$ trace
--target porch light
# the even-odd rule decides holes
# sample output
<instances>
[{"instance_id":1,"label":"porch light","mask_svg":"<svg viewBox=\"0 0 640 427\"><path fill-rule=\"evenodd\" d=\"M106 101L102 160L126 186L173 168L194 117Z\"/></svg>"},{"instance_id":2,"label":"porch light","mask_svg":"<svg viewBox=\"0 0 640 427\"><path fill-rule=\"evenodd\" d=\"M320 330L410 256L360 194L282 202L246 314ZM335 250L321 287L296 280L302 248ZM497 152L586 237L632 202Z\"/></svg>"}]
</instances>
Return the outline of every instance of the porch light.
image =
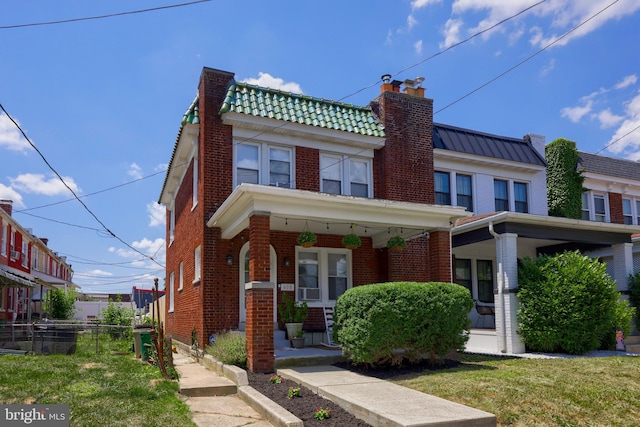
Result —
<instances>
[{"instance_id":1,"label":"porch light","mask_svg":"<svg viewBox=\"0 0 640 427\"><path fill-rule=\"evenodd\" d=\"M230 266L233 265L233 258L231 254L227 254L226 259L226 264Z\"/></svg>"},{"instance_id":2,"label":"porch light","mask_svg":"<svg viewBox=\"0 0 640 427\"><path fill-rule=\"evenodd\" d=\"M283 261L284 261L284 266L288 268L289 266L290 268L290 259L291 258L285 257Z\"/></svg>"}]
</instances>

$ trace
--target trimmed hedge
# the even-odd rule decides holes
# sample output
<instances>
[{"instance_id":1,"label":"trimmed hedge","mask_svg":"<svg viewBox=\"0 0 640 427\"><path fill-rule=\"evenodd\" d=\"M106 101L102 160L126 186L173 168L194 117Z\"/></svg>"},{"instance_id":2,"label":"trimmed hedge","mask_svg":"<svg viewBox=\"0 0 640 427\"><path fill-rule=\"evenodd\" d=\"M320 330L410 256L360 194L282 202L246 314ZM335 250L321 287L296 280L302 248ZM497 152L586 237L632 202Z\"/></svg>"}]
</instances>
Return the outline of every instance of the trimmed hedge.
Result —
<instances>
[{"instance_id":1,"label":"trimmed hedge","mask_svg":"<svg viewBox=\"0 0 640 427\"><path fill-rule=\"evenodd\" d=\"M401 364L404 358L413 363L427 356L432 364L441 362L452 350L463 350L468 339L466 332L471 324L468 314L473 307L473 301L467 288L451 283L432 282L428 283L404 282L392 282L355 287L347 291L337 300L334 319L334 340L342 346L344 355L354 363L377 364Z\"/></svg>"},{"instance_id":2,"label":"trimmed hedge","mask_svg":"<svg viewBox=\"0 0 640 427\"><path fill-rule=\"evenodd\" d=\"M620 293L616 291L616 283L606 272L606 265L574 251L552 256L542 256L535 259L527 258L523 259L519 271L519 293L520 305L518 313L519 325L519 333L528 349L533 351L558 352L573 354L583 354L596 349L608 347L615 342L615 330L620 329L628 333L633 312L626 301L620 301Z\"/></svg>"}]
</instances>

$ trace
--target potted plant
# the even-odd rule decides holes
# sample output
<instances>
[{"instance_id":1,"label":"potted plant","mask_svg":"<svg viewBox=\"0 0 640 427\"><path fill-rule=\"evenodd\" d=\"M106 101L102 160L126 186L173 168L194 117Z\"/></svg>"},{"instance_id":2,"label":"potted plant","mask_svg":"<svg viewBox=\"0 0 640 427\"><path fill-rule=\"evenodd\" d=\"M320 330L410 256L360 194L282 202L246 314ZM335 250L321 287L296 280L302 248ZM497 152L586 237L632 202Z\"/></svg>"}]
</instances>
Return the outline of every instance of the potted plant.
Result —
<instances>
[{"instance_id":1,"label":"potted plant","mask_svg":"<svg viewBox=\"0 0 640 427\"><path fill-rule=\"evenodd\" d=\"M349 249L356 249L360 247L361 245L361 240L359 236L357 234L353 233L349 233L343 237L342 242L343 246Z\"/></svg>"},{"instance_id":2,"label":"potted plant","mask_svg":"<svg viewBox=\"0 0 640 427\"><path fill-rule=\"evenodd\" d=\"M317 242L317 237L313 232L307 231L303 231L298 235L297 242L300 246L307 248L312 246L316 244Z\"/></svg>"},{"instance_id":3,"label":"potted plant","mask_svg":"<svg viewBox=\"0 0 640 427\"><path fill-rule=\"evenodd\" d=\"M288 293L282 293L282 302L278 306L278 311L280 316L280 320L284 323L287 331L287 337L290 339L297 336L302 330L302 326L308 315L309 309L307 303L295 301Z\"/></svg>"},{"instance_id":4,"label":"potted plant","mask_svg":"<svg viewBox=\"0 0 640 427\"><path fill-rule=\"evenodd\" d=\"M304 338L304 332L301 328L296 331L294 336L291 339L291 346L294 348L303 348L305 339Z\"/></svg>"},{"instance_id":5,"label":"potted plant","mask_svg":"<svg viewBox=\"0 0 640 427\"><path fill-rule=\"evenodd\" d=\"M387 242L387 248L391 251L401 251L406 246L406 242L404 238L398 235L395 236L390 238Z\"/></svg>"}]
</instances>

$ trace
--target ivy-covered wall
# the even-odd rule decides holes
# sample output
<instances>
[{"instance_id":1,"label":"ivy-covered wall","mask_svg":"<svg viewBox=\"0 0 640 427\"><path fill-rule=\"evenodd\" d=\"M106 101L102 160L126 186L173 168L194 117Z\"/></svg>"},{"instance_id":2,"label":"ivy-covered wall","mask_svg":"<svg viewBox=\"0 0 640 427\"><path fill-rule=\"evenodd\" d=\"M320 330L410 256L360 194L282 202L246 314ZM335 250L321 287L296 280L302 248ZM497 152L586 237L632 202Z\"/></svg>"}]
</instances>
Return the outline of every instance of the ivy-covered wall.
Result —
<instances>
[{"instance_id":1,"label":"ivy-covered wall","mask_svg":"<svg viewBox=\"0 0 640 427\"><path fill-rule=\"evenodd\" d=\"M579 219L582 217L582 193L586 190L583 186L584 178L582 171L578 171L577 168L579 157L575 142L567 139L559 138L546 145L545 150L545 155L547 163L547 185L548 207L549 215L552 216Z\"/></svg>"}]
</instances>

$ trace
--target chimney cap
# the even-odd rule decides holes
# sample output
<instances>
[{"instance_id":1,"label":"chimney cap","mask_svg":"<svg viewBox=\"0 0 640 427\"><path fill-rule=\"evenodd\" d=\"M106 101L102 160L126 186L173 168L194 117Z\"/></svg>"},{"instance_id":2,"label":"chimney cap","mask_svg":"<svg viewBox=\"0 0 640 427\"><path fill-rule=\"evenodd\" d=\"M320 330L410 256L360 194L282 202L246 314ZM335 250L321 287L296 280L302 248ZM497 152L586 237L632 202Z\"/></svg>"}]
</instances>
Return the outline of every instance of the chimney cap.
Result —
<instances>
[{"instance_id":1,"label":"chimney cap","mask_svg":"<svg viewBox=\"0 0 640 427\"><path fill-rule=\"evenodd\" d=\"M381 77L383 84L388 84L390 83L391 75L392 74L383 74Z\"/></svg>"},{"instance_id":2,"label":"chimney cap","mask_svg":"<svg viewBox=\"0 0 640 427\"><path fill-rule=\"evenodd\" d=\"M419 88L425 79L424 77L417 77L414 79L405 79L403 83L405 86L415 88Z\"/></svg>"}]
</instances>

